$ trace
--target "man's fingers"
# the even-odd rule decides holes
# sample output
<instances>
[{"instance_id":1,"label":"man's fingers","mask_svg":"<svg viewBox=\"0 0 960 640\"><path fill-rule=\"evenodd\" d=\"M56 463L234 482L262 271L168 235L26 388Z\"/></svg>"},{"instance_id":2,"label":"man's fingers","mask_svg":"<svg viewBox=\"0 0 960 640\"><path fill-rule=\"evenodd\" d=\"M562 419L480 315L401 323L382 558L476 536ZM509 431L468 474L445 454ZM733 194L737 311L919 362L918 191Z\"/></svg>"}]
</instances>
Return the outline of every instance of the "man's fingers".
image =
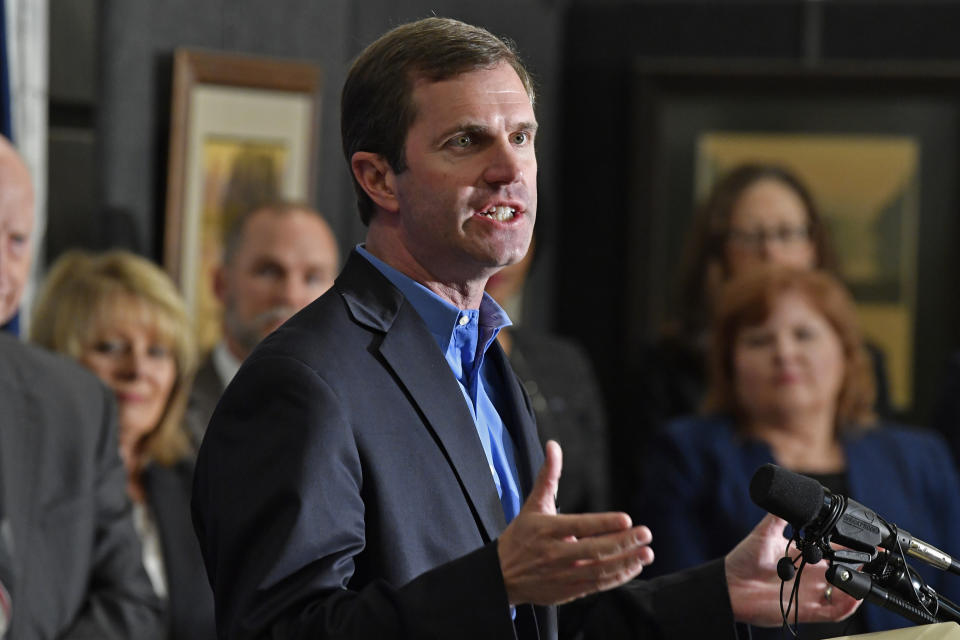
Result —
<instances>
[{"instance_id":1,"label":"man's fingers","mask_svg":"<svg viewBox=\"0 0 960 640\"><path fill-rule=\"evenodd\" d=\"M787 525L787 522L778 516L767 513L756 526L754 531L761 535L772 535L781 534Z\"/></svg>"},{"instance_id":2,"label":"man's fingers","mask_svg":"<svg viewBox=\"0 0 960 640\"><path fill-rule=\"evenodd\" d=\"M642 554L652 562L652 553L642 552L647 549L652 537L649 529L643 525L622 532L555 542L549 547L544 559L550 564L557 566L564 565L572 567L590 564L616 563L626 558Z\"/></svg>"},{"instance_id":3,"label":"man's fingers","mask_svg":"<svg viewBox=\"0 0 960 640\"><path fill-rule=\"evenodd\" d=\"M554 584L565 585L570 600L584 595L614 588L627 582L641 573L644 566L653 562L654 554L650 547L643 545L624 548L620 553L606 555L606 549L600 552L600 557L579 560L554 573Z\"/></svg>"},{"instance_id":4,"label":"man's fingers","mask_svg":"<svg viewBox=\"0 0 960 640\"><path fill-rule=\"evenodd\" d=\"M545 446L545 460L539 472L534 485L524 505L524 510L532 510L539 513L552 514L556 513L555 499L562 467L562 453L559 443L550 439Z\"/></svg>"},{"instance_id":5,"label":"man's fingers","mask_svg":"<svg viewBox=\"0 0 960 640\"><path fill-rule=\"evenodd\" d=\"M547 533L553 537L562 538L572 536L578 538L584 538L623 531L631 528L632 522L627 514L620 512L607 512L605 513L579 514L560 514L550 519ZM649 529L643 527L646 531L649 537ZM645 543L649 543L648 539Z\"/></svg>"}]
</instances>

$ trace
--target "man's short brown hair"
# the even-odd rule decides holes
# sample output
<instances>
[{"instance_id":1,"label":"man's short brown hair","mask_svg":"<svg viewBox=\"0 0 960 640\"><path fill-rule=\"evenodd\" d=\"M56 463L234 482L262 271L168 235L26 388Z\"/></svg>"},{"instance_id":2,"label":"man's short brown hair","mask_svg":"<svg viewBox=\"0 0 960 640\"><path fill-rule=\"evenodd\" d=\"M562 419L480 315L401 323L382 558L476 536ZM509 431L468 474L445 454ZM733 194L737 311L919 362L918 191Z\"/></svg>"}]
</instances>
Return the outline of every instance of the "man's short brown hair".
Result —
<instances>
[{"instance_id":1,"label":"man's short brown hair","mask_svg":"<svg viewBox=\"0 0 960 640\"><path fill-rule=\"evenodd\" d=\"M436 82L479 69L489 69L506 62L516 71L533 103L535 97L532 79L520 59L512 42L497 37L484 29L451 19L432 17L396 27L368 46L358 57L350 68L341 96L341 131L343 152L349 166L354 153L364 151L382 155L396 173L405 171L405 141L407 133L416 116L412 96L414 81L424 78ZM365 225L369 224L375 205L353 177L361 219Z\"/></svg>"}]
</instances>

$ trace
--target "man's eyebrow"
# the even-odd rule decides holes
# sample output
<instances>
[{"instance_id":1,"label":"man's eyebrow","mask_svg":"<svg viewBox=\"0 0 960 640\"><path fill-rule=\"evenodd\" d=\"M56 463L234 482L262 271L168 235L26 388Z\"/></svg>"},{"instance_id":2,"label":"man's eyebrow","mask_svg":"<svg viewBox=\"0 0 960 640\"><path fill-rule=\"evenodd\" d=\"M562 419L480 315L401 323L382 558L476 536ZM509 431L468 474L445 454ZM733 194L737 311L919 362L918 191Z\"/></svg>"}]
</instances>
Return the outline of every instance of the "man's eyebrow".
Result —
<instances>
[{"instance_id":1,"label":"man's eyebrow","mask_svg":"<svg viewBox=\"0 0 960 640\"><path fill-rule=\"evenodd\" d=\"M511 129L516 130L528 130L534 132L538 131L538 122L534 120L535 121L527 121L521 122L511 127Z\"/></svg>"},{"instance_id":2,"label":"man's eyebrow","mask_svg":"<svg viewBox=\"0 0 960 640\"><path fill-rule=\"evenodd\" d=\"M438 135L438 140L444 140L453 134L460 133L487 134L490 131L489 127L472 122L460 122L462 123L457 123L446 129Z\"/></svg>"},{"instance_id":3,"label":"man's eyebrow","mask_svg":"<svg viewBox=\"0 0 960 640\"><path fill-rule=\"evenodd\" d=\"M490 127L473 122L462 122L453 125L442 132L437 137L438 142L442 142L454 134L459 133L487 135L491 133ZM512 131L525 130L536 132L539 124L535 121L524 121L514 124L509 125L508 129Z\"/></svg>"}]
</instances>

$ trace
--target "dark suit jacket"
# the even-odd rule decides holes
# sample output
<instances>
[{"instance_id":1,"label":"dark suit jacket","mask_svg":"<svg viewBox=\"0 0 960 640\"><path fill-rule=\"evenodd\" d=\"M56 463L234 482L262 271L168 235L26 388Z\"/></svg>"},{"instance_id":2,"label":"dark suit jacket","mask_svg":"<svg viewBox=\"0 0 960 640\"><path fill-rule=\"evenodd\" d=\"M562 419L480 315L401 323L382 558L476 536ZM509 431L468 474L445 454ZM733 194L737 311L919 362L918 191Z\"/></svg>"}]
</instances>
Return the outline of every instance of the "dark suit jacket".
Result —
<instances>
[{"instance_id":1,"label":"dark suit jacket","mask_svg":"<svg viewBox=\"0 0 960 640\"><path fill-rule=\"evenodd\" d=\"M610 471L607 424L603 398L589 358L578 344L560 336L523 327L509 329L512 340L510 364L531 399L541 443L553 438L562 445L564 459L557 500L559 511L567 513L596 512L610 509L609 482Z\"/></svg>"},{"instance_id":2,"label":"dark suit jacket","mask_svg":"<svg viewBox=\"0 0 960 640\"><path fill-rule=\"evenodd\" d=\"M679 570L729 551L766 513L750 500L749 483L757 468L774 460L770 448L765 443L740 437L730 419L715 417L688 417L670 423L652 444L644 469L648 476L647 491L639 497L633 516L651 527L657 557L650 573ZM876 511L879 515L948 553L960 553L960 479L942 440L931 431L887 424L845 437L843 444L847 462L848 496ZM960 597L960 579L917 561L911 563L930 586L956 603ZM861 608L868 631L877 631L910 625L906 619L872 604Z\"/></svg>"},{"instance_id":3,"label":"dark suit jacket","mask_svg":"<svg viewBox=\"0 0 960 640\"><path fill-rule=\"evenodd\" d=\"M197 371L190 392L184 420L186 427L195 446L199 447L213 412L226 385L217 372L213 363L212 354L208 354Z\"/></svg>"},{"instance_id":4,"label":"dark suit jacket","mask_svg":"<svg viewBox=\"0 0 960 640\"><path fill-rule=\"evenodd\" d=\"M497 554L496 538L505 527L503 511L472 419L455 379L428 328L404 297L367 260L353 253L332 290L304 309L256 348L227 389L213 417L199 454L194 487L194 521L215 595L219 636L240 639L268 635L286 638L514 638L555 638L554 608L520 606L512 623ZM529 403L498 345L487 356L507 382L506 398L513 411L503 417L514 441L521 489L526 495L543 460Z\"/></svg>"},{"instance_id":5,"label":"dark suit jacket","mask_svg":"<svg viewBox=\"0 0 960 640\"><path fill-rule=\"evenodd\" d=\"M124 470L119 457L112 394L90 374L73 363L21 343L8 335L0 335L0 472L4 513L12 528L13 564L13 620L9 637L19 640L63 638L159 638L162 627L159 606L142 565L140 545L132 521Z\"/></svg>"},{"instance_id":6,"label":"dark suit jacket","mask_svg":"<svg viewBox=\"0 0 960 640\"><path fill-rule=\"evenodd\" d=\"M210 640L216 637L213 598L190 517L190 500L193 471L192 460L187 459L172 466L149 465L143 472L142 480L147 501L158 527L168 588L167 623L168 637L172 640Z\"/></svg>"}]
</instances>

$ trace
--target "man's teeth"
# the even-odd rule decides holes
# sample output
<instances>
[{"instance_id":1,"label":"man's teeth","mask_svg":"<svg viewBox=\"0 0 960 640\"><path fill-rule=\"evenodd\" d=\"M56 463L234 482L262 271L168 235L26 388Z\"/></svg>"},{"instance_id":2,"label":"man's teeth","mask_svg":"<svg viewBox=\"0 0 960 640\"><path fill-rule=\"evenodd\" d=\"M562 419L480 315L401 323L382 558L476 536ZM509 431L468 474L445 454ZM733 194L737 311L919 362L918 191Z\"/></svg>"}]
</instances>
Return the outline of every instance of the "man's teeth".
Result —
<instances>
[{"instance_id":1,"label":"man's teeth","mask_svg":"<svg viewBox=\"0 0 960 640\"><path fill-rule=\"evenodd\" d=\"M495 206L481 213L483 215L498 221L504 221L512 219L515 215L516 211L512 208L507 206Z\"/></svg>"}]
</instances>

